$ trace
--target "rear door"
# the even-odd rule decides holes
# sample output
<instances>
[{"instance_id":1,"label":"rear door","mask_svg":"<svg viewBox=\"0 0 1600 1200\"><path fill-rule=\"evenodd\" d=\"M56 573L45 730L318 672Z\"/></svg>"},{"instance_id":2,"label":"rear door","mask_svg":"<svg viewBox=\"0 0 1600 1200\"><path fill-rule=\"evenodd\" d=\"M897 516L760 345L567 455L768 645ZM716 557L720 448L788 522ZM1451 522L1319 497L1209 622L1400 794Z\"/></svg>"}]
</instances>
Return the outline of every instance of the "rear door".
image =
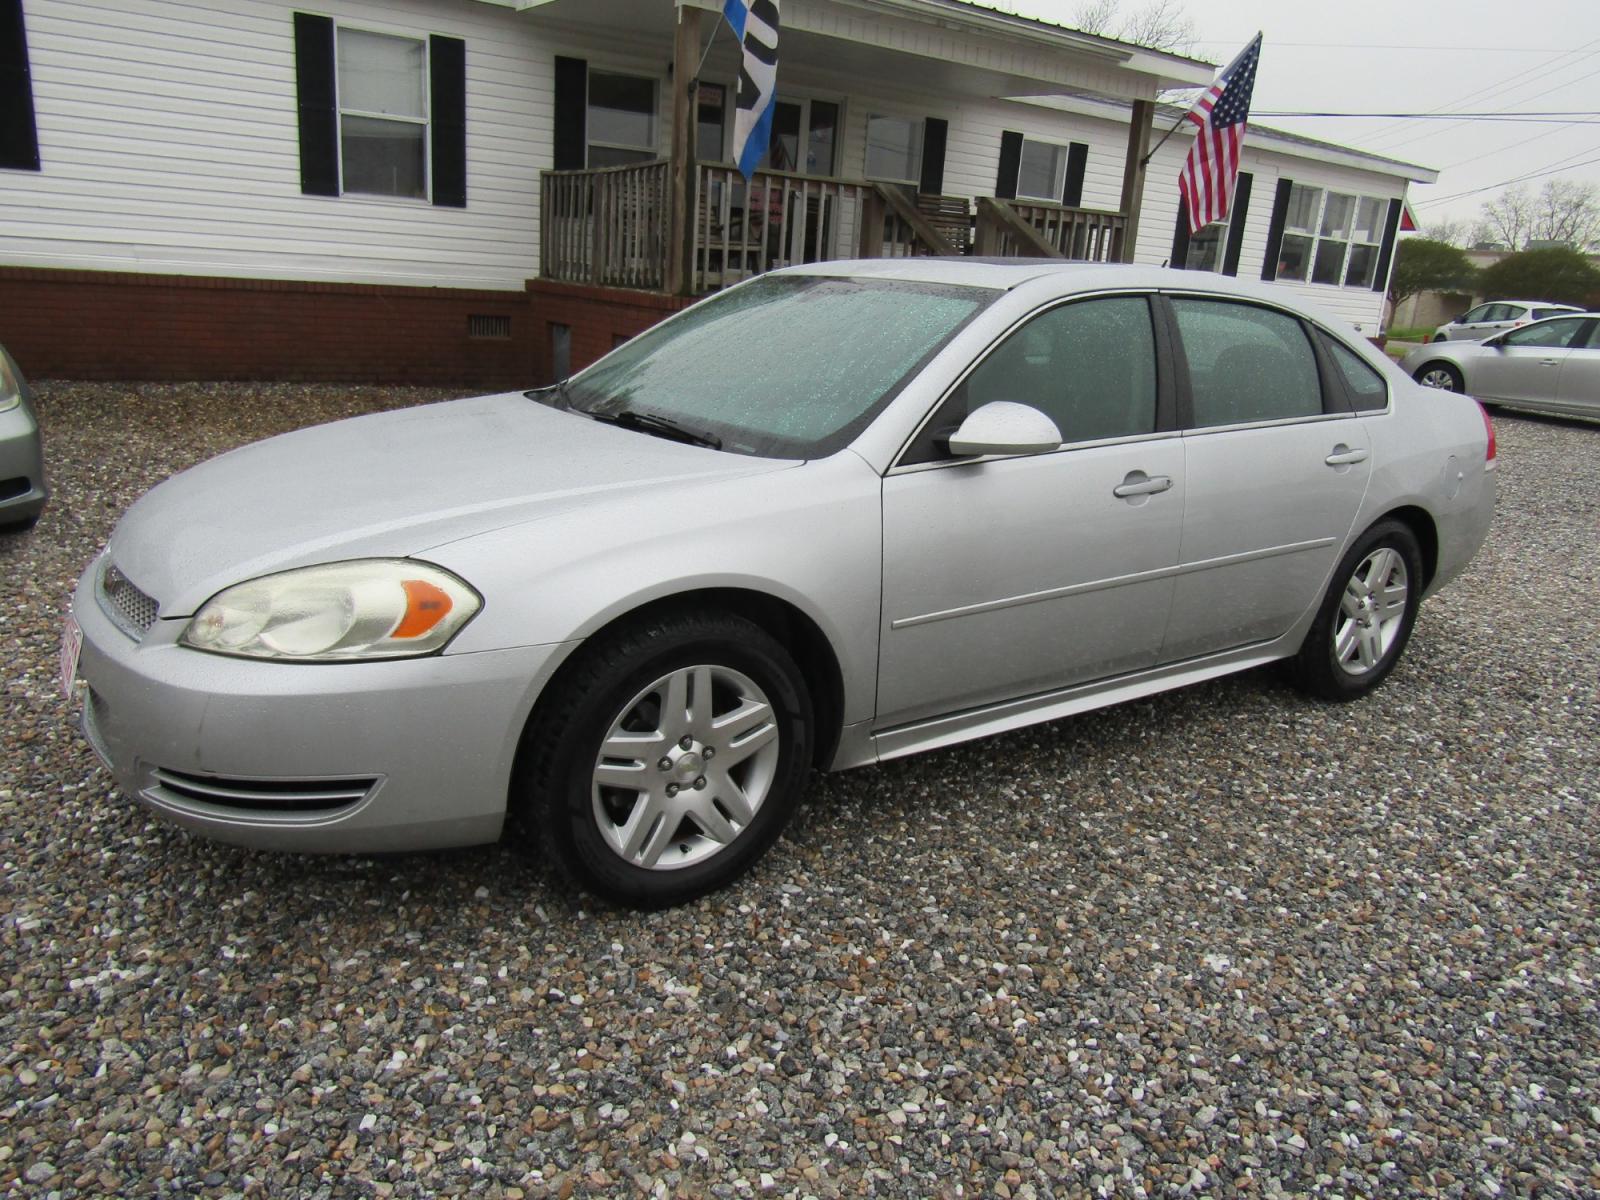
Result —
<instances>
[{"instance_id":1,"label":"rear door","mask_svg":"<svg viewBox=\"0 0 1600 1200\"><path fill-rule=\"evenodd\" d=\"M1586 415L1600 416L1600 320L1588 319L1586 330L1575 340L1562 366L1559 387L1559 401L1562 408Z\"/></svg>"},{"instance_id":2,"label":"rear door","mask_svg":"<svg viewBox=\"0 0 1600 1200\"><path fill-rule=\"evenodd\" d=\"M1179 413L1185 424L1186 509L1172 614L1161 653L1162 661L1175 662L1278 638L1317 600L1349 535L1367 486L1372 466L1367 431L1332 373L1338 368L1314 344L1308 327L1296 316L1263 304L1218 297L1173 295L1170 308L1188 381L1180 370Z\"/></svg>"}]
</instances>

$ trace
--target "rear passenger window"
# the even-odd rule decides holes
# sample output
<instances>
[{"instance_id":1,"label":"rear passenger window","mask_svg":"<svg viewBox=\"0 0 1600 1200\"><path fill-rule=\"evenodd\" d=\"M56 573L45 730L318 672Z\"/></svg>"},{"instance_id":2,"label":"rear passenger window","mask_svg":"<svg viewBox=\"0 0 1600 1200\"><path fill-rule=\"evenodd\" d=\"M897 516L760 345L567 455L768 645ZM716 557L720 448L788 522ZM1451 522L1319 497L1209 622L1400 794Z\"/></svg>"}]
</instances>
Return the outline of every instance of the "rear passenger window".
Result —
<instances>
[{"instance_id":1,"label":"rear passenger window","mask_svg":"<svg viewBox=\"0 0 1600 1200\"><path fill-rule=\"evenodd\" d=\"M1278 311L1235 302L1177 298L1172 303L1189 369L1193 402L1193 423L1197 428L1313 416L1325 411L1313 348L1298 320Z\"/></svg>"},{"instance_id":2,"label":"rear passenger window","mask_svg":"<svg viewBox=\"0 0 1600 1200\"><path fill-rule=\"evenodd\" d=\"M994 401L1010 401L1033 406L1054 420L1065 444L1150 433L1156 428L1155 346L1148 302L1144 297L1111 297L1064 304L1035 317L1005 340L972 373L963 385L966 413Z\"/></svg>"},{"instance_id":3,"label":"rear passenger window","mask_svg":"<svg viewBox=\"0 0 1600 1200\"><path fill-rule=\"evenodd\" d=\"M1354 407L1361 411L1381 410L1387 406L1387 385L1382 375L1347 347L1331 338L1324 338L1325 343L1330 349L1333 359L1346 383Z\"/></svg>"}]
</instances>

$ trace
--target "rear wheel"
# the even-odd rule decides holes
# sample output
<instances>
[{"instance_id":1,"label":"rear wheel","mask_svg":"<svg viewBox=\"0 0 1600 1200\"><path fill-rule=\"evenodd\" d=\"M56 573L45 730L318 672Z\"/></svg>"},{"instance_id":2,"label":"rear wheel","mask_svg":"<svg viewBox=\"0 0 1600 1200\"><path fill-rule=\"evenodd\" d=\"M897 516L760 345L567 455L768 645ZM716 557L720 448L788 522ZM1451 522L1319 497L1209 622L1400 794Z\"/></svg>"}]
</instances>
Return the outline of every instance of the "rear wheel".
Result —
<instances>
[{"instance_id":1,"label":"rear wheel","mask_svg":"<svg viewBox=\"0 0 1600 1200\"><path fill-rule=\"evenodd\" d=\"M722 887L744 873L777 837L793 813L810 764L812 737L810 705L803 678L784 647L754 623L730 614L680 614L655 617L583 648L535 715L523 798L523 821L535 828L554 864L575 883L610 899L644 908L675 904Z\"/></svg>"},{"instance_id":2,"label":"rear wheel","mask_svg":"<svg viewBox=\"0 0 1600 1200\"><path fill-rule=\"evenodd\" d=\"M1370 528L1342 558L1316 619L1291 666L1295 681L1305 690L1324 699L1352 700L1375 688L1393 670L1410 637L1421 596L1423 581L1420 548L1410 528L1399 521L1385 520Z\"/></svg>"},{"instance_id":3,"label":"rear wheel","mask_svg":"<svg viewBox=\"0 0 1600 1200\"><path fill-rule=\"evenodd\" d=\"M1452 364L1438 360L1425 363L1414 372L1414 379L1424 386L1460 393L1465 391L1463 376L1458 368Z\"/></svg>"}]
</instances>

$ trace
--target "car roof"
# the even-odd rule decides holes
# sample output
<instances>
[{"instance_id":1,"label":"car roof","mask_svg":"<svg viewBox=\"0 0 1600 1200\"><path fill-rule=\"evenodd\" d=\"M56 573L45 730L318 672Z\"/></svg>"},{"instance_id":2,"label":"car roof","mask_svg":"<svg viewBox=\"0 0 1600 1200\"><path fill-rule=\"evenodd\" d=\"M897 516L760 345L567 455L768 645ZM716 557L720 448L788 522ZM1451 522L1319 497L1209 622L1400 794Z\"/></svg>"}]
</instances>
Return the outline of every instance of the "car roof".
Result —
<instances>
[{"instance_id":1,"label":"car roof","mask_svg":"<svg viewBox=\"0 0 1600 1200\"><path fill-rule=\"evenodd\" d=\"M1113 289L1140 289L1211 293L1257 300L1304 314L1326 326L1362 338L1349 321L1326 310L1313 301L1277 286L1203 271L1183 270L1139 264L1103 263L1041 258L960 256L919 256L883 259L836 260L788 268L775 274L897 280L1009 290L1042 278L1058 280L1062 295Z\"/></svg>"}]
</instances>

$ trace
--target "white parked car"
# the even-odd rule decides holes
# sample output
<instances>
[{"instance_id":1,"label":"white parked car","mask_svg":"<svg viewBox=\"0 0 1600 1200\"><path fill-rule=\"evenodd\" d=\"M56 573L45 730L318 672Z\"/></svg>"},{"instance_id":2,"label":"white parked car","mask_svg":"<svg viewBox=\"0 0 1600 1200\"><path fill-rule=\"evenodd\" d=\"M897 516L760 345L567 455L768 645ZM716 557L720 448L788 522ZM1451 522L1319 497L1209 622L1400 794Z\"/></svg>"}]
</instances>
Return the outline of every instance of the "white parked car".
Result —
<instances>
[{"instance_id":1,"label":"white parked car","mask_svg":"<svg viewBox=\"0 0 1600 1200\"><path fill-rule=\"evenodd\" d=\"M1505 300L1481 304L1436 329L1431 342L1458 341L1480 341L1496 334L1534 321L1564 314L1583 312L1581 308L1569 305L1523 300Z\"/></svg>"}]
</instances>

